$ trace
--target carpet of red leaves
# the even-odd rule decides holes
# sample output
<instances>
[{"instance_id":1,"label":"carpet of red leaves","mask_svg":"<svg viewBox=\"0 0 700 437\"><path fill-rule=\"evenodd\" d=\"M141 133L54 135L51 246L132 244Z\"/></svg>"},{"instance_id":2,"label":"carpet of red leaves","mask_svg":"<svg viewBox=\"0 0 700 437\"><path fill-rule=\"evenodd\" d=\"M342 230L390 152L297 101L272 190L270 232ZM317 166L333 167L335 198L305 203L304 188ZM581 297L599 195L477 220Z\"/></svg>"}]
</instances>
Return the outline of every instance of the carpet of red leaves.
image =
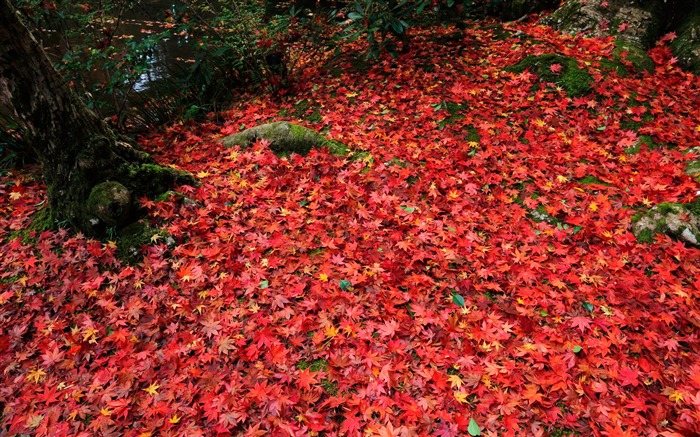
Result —
<instances>
[{"instance_id":1,"label":"carpet of red leaves","mask_svg":"<svg viewBox=\"0 0 700 437\"><path fill-rule=\"evenodd\" d=\"M202 186L177 188L191 200L143 201L149 222L166 230L175 243L157 238L143 247L144 261L131 267L115 257L116 244L91 240L64 230L18 237L46 197L35 168L12 173L0 179L0 435L196 436L200 435L463 436L475 422L483 435L691 436L700 434L700 258L697 250L660 235L651 244L639 244L628 230L633 213L663 201L693 201L700 185L683 171L700 141L700 80L678 69L665 46L652 49L656 71L622 78L603 69L600 60L612 57L612 41L556 35L549 29L525 23L505 25L515 34L504 40L493 39L493 28L477 24L460 35L454 28L436 27L414 31L412 53L384 60L362 73L345 66L334 74L323 68L309 68L292 96L250 96L224 115L226 123L180 124L141 139L142 144L161 161L196 173ZM355 154L347 159L322 151L280 159L259 142L245 151L221 148L216 139L245 127L280 119L298 122L348 144ZM529 54L558 53L574 57L594 76L594 92L575 100L529 73L515 74L503 70ZM639 153L624 153L645 134L662 147L640 146ZM531 213L538 208L550 219L538 222ZM309 102L307 113L296 113L303 99ZM456 114L448 112L449 102L462 105Z\"/></svg>"}]
</instances>

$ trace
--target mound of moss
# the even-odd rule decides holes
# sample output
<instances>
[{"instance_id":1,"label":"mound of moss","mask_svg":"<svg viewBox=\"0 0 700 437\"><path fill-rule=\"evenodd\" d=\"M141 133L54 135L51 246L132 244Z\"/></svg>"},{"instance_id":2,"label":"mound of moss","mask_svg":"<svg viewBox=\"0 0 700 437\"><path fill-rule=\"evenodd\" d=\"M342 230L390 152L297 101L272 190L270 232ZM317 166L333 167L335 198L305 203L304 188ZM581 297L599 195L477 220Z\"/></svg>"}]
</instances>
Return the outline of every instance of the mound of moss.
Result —
<instances>
[{"instance_id":1,"label":"mound of moss","mask_svg":"<svg viewBox=\"0 0 700 437\"><path fill-rule=\"evenodd\" d=\"M256 141L262 139L268 141L270 149L279 156L286 156L292 153L307 155L311 149L327 147L333 155L345 156L348 152L347 146L340 142L328 139L314 130L292 123L281 121L260 125L226 137L219 141L226 147L240 146L244 150Z\"/></svg>"},{"instance_id":2,"label":"mound of moss","mask_svg":"<svg viewBox=\"0 0 700 437\"><path fill-rule=\"evenodd\" d=\"M521 73L527 70L538 76L541 82L552 83L564 89L570 97L576 97L585 95L591 92L592 88L591 84L593 80L591 76L585 69L579 68L578 63L574 58L569 57L558 54L547 54L538 56L529 55L518 64L506 68L506 72ZM558 65L562 68L552 68L553 65Z\"/></svg>"}]
</instances>

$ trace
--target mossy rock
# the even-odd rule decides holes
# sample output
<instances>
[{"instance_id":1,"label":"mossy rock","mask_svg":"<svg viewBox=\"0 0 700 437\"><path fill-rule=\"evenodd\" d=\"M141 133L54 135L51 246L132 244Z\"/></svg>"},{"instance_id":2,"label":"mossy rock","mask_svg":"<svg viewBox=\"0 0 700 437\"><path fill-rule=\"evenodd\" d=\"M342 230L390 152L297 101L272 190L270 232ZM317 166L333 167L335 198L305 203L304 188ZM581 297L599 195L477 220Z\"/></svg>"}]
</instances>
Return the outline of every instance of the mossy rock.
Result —
<instances>
[{"instance_id":1,"label":"mossy rock","mask_svg":"<svg viewBox=\"0 0 700 437\"><path fill-rule=\"evenodd\" d=\"M107 226L122 226L130 221L133 211L133 201L130 190L117 181L107 181L94 186L91 191L87 201L87 205L88 218L93 226L100 224L100 221Z\"/></svg>"},{"instance_id":2,"label":"mossy rock","mask_svg":"<svg viewBox=\"0 0 700 437\"><path fill-rule=\"evenodd\" d=\"M672 42L671 47L675 55L682 66L697 75L700 75L700 6L696 6L694 10L683 20L677 32L677 38Z\"/></svg>"},{"instance_id":3,"label":"mossy rock","mask_svg":"<svg viewBox=\"0 0 700 437\"><path fill-rule=\"evenodd\" d=\"M615 47L613 50L613 62L617 65L622 64L627 71L627 67L624 65L624 61L630 62L635 71L640 72L647 71L652 72L654 69L654 63L640 44L624 39L619 38L615 40Z\"/></svg>"},{"instance_id":4,"label":"mossy rock","mask_svg":"<svg viewBox=\"0 0 700 437\"><path fill-rule=\"evenodd\" d=\"M671 203L663 203L656 206L645 212L636 214L632 220L632 231L639 242L651 242L656 234L663 233L668 235L691 246L700 247L700 211L700 200L689 204Z\"/></svg>"},{"instance_id":5,"label":"mossy rock","mask_svg":"<svg viewBox=\"0 0 700 437\"><path fill-rule=\"evenodd\" d=\"M521 73L528 70L539 76L541 82L549 83L553 83L563 88L570 97L576 97L585 95L591 92L592 88L591 84L593 80L590 74L584 69L579 68L577 60L572 58L557 54L547 54L538 56L529 55L518 64L506 68L506 72ZM562 67L560 71L556 72L552 71L551 66L557 64Z\"/></svg>"},{"instance_id":6,"label":"mossy rock","mask_svg":"<svg viewBox=\"0 0 700 437\"><path fill-rule=\"evenodd\" d=\"M256 141L262 139L268 141L270 149L279 156L285 156L295 153L302 155L307 155L312 148L328 148L333 155L344 156L348 154L348 147L340 142L328 139L314 130L292 123L281 121L260 125L229 136L219 140L226 147L240 146L244 150Z\"/></svg>"}]
</instances>

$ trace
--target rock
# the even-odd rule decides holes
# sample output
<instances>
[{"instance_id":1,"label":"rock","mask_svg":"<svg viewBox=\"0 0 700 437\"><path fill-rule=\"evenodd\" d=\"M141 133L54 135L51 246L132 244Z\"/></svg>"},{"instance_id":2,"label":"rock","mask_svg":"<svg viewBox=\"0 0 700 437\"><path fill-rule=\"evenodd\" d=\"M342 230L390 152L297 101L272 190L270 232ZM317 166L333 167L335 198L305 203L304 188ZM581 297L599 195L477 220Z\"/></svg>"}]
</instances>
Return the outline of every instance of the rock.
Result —
<instances>
[{"instance_id":1,"label":"rock","mask_svg":"<svg viewBox=\"0 0 700 437\"><path fill-rule=\"evenodd\" d=\"M130 221L132 210L132 197L130 191L123 185L114 181L108 181L99 184L93 187L87 201L87 211L98 220L91 224L98 227L100 221L108 226L121 226Z\"/></svg>"},{"instance_id":2,"label":"rock","mask_svg":"<svg viewBox=\"0 0 700 437\"><path fill-rule=\"evenodd\" d=\"M700 247L700 204L700 200L690 204L668 203L662 203L652 208L647 212L635 215L632 220L632 231L639 242L648 242L653 241L655 235L659 233L665 233L673 238L695 247Z\"/></svg>"},{"instance_id":3,"label":"rock","mask_svg":"<svg viewBox=\"0 0 700 437\"><path fill-rule=\"evenodd\" d=\"M267 140L272 151L278 155L284 156L294 153L305 155L312 149L327 147L333 155L345 156L348 152L347 146L337 141L328 139L314 130L298 125L282 121L260 125L229 136L219 140L226 147L239 146L244 149L248 147L256 141L262 139Z\"/></svg>"},{"instance_id":4,"label":"rock","mask_svg":"<svg viewBox=\"0 0 700 437\"><path fill-rule=\"evenodd\" d=\"M550 16L543 18L540 22L567 33L578 34L585 34L589 36L603 36L612 35L616 37L616 48L613 56L618 61L622 58L631 62L637 71L653 69L653 63L646 53L646 48L650 46L659 35L661 29L663 0L648 0L641 2L632 2L621 0L568 0Z\"/></svg>"}]
</instances>

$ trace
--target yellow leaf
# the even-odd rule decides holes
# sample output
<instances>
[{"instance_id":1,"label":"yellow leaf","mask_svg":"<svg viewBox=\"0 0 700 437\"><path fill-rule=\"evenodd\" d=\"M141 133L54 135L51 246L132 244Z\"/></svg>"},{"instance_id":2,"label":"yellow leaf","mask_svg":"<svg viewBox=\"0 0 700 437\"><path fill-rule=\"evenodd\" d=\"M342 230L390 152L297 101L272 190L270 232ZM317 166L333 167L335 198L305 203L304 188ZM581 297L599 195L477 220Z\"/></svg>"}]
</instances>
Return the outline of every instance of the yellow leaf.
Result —
<instances>
[{"instance_id":1,"label":"yellow leaf","mask_svg":"<svg viewBox=\"0 0 700 437\"><path fill-rule=\"evenodd\" d=\"M31 415L27 421L27 427L33 429L33 428L37 428L42 422L44 418L44 415Z\"/></svg>"},{"instance_id":2,"label":"yellow leaf","mask_svg":"<svg viewBox=\"0 0 700 437\"><path fill-rule=\"evenodd\" d=\"M197 177L200 178L204 178L210 176L210 173L205 171L201 171L197 173Z\"/></svg>"},{"instance_id":3,"label":"yellow leaf","mask_svg":"<svg viewBox=\"0 0 700 437\"><path fill-rule=\"evenodd\" d=\"M467 398L467 394L462 392L455 391L453 394L456 400L461 404L468 403Z\"/></svg>"},{"instance_id":4,"label":"yellow leaf","mask_svg":"<svg viewBox=\"0 0 700 437\"><path fill-rule=\"evenodd\" d=\"M672 402L679 403L685 400L684 399L683 393L679 392L680 391L673 390L673 392L668 395L669 398Z\"/></svg>"},{"instance_id":5,"label":"yellow leaf","mask_svg":"<svg viewBox=\"0 0 700 437\"><path fill-rule=\"evenodd\" d=\"M558 175L557 177L557 181L561 183L567 182L568 180L569 179L562 175Z\"/></svg>"},{"instance_id":6,"label":"yellow leaf","mask_svg":"<svg viewBox=\"0 0 700 437\"><path fill-rule=\"evenodd\" d=\"M158 384L154 383L153 382L150 386L142 390L152 395L154 395L158 394L157 390L160 386Z\"/></svg>"},{"instance_id":7,"label":"yellow leaf","mask_svg":"<svg viewBox=\"0 0 700 437\"><path fill-rule=\"evenodd\" d=\"M90 327L86 329L84 334L83 337L83 341L87 341L90 339L94 338L97 333L99 332L97 329Z\"/></svg>"},{"instance_id":8,"label":"yellow leaf","mask_svg":"<svg viewBox=\"0 0 700 437\"><path fill-rule=\"evenodd\" d=\"M105 407L102 407L100 411L102 415L106 416L110 416L112 413L112 411Z\"/></svg>"},{"instance_id":9,"label":"yellow leaf","mask_svg":"<svg viewBox=\"0 0 700 437\"><path fill-rule=\"evenodd\" d=\"M169 419L169 423L173 424L177 424L182 419L176 414L171 418Z\"/></svg>"},{"instance_id":10,"label":"yellow leaf","mask_svg":"<svg viewBox=\"0 0 700 437\"><path fill-rule=\"evenodd\" d=\"M328 278L327 274L323 273L319 274L319 279L324 282L328 282Z\"/></svg>"},{"instance_id":11,"label":"yellow leaf","mask_svg":"<svg viewBox=\"0 0 700 437\"><path fill-rule=\"evenodd\" d=\"M157 234L152 235L150 239L151 242L154 243L158 241L158 240L162 238L162 235L155 233Z\"/></svg>"},{"instance_id":12,"label":"yellow leaf","mask_svg":"<svg viewBox=\"0 0 700 437\"><path fill-rule=\"evenodd\" d=\"M324 329L324 333L327 338L332 338L336 336L339 332L339 331L340 330L332 325L325 328Z\"/></svg>"},{"instance_id":13,"label":"yellow leaf","mask_svg":"<svg viewBox=\"0 0 700 437\"><path fill-rule=\"evenodd\" d=\"M455 388L460 389L463 383L463 381L458 374L454 374L453 375L449 375L447 379L451 384L451 388Z\"/></svg>"},{"instance_id":14,"label":"yellow leaf","mask_svg":"<svg viewBox=\"0 0 700 437\"><path fill-rule=\"evenodd\" d=\"M596 203L595 202L591 202L589 206L589 209L594 212L597 211L598 207Z\"/></svg>"},{"instance_id":15,"label":"yellow leaf","mask_svg":"<svg viewBox=\"0 0 700 437\"><path fill-rule=\"evenodd\" d=\"M37 368L32 370L28 373L28 374L26 378L28 381L38 383L44 380L46 376L46 372L42 369L41 368Z\"/></svg>"},{"instance_id":16,"label":"yellow leaf","mask_svg":"<svg viewBox=\"0 0 700 437\"><path fill-rule=\"evenodd\" d=\"M21 198L22 197L22 193L16 192L11 192L9 197L10 197L11 200L17 200Z\"/></svg>"}]
</instances>

